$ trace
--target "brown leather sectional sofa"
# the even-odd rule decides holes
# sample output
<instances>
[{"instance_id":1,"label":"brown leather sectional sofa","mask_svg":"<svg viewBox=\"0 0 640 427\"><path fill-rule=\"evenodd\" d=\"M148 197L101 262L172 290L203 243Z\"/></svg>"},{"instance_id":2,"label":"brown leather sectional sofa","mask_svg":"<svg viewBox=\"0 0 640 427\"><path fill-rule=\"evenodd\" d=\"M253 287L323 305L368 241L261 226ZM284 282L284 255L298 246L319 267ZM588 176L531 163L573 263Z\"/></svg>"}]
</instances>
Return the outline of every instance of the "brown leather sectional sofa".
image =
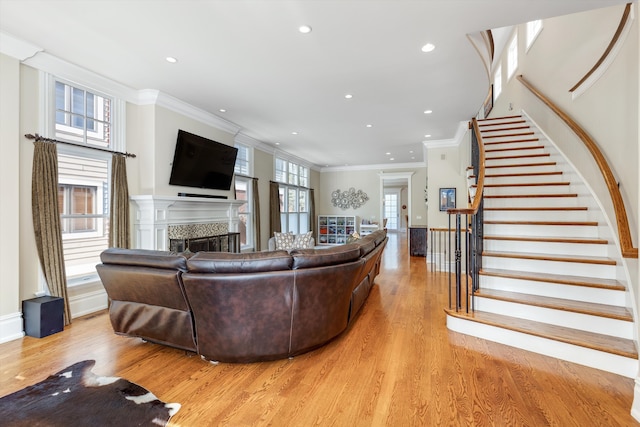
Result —
<instances>
[{"instance_id":1,"label":"brown leather sectional sofa","mask_svg":"<svg viewBox=\"0 0 640 427\"><path fill-rule=\"evenodd\" d=\"M322 346L343 332L354 319L367 298L380 267L381 256L387 240L386 232L380 230L364 237L355 243L321 249L244 253L200 252L188 257L182 254L149 250L112 248L103 252L97 270L110 300L110 320L116 333L195 352L212 361L231 362L250 362L292 357Z\"/></svg>"}]
</instances>

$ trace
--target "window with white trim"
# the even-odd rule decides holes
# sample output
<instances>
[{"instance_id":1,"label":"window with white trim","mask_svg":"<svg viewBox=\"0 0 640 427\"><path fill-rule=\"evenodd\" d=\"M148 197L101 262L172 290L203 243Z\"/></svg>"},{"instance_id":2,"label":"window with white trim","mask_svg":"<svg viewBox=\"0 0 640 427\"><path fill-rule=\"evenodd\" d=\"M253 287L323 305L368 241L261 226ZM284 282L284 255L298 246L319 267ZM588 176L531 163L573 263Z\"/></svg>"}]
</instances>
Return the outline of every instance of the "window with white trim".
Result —
<instances>
[{"instance_id":1,"label":"window with white trim","mask_svg":"<svg viewBox=\"0 0 640 427\"><path fill-rule=\"evenodd\" d=\"M253 184L251 176L253 168L252 156L253 152L252 147L236 143L235 146L238 150L235 167L235 194L236 200L246 202L238 208L239 218L239 228L241 245L241 249L248 249L252 248L254 244L253 203ZM261 248L253 248L258 251Z\"/></svg>"},{"instance_id":2,"label":"window with white trim","mask_svg":"<svg viewBox=\"0 0 640 427\"><path fill-rule=\"evenodd\" d=\"M498 98L501 93L502 89L502 69L501 64L498 64L494 74L494 101Z\"/></svg>"},{"instance_id":3,"label":"window with white trim","mask_svg":"<svg viewBox=\"0 0 640 427\"><path fill-rule=\"evenodd\" d=\"M57 148L58 156L58 204L61 221L64 259L68 285L73 286L98 279L94 266L100 262L100 253L108 247L109 215L109 191L110 183L111 153L90 149L91 147L116 150L113 136L114 127L118 119L114 113L114 105L124 102L92 90L51 76L46 97L47 101L48 133L54 135L57 140L73 143L73 145L59 144Z\"/></svg>"},{"instance_id":4,"label":"window with white trim","mask_svg":"<svg viewBox=\"0 0 640 427\"><path fill-rule=\"evenodd\" d=\"M281 228L283 232L291 232L295 234L303 233L311 230L309 207L309 168L292 161L277 157L275 159L275 181L280 183L279 188L280 207L281 217Z\"/></svg>"},{"instance_id":5,"label":"window with white trim","mask_svg":"<svg viewBox=\"0 0 640 427\"><path fill-rule=\"evenodd\" d=\"M509 79L514 75L518 65L518 38L516 33L513 38L508 48L507 57L507 79Z\"/></svg>"},{"instance_id":6,"label":"window with white trim","mask_svg":"<svg viewBox=\"0 0 640 427\"><path fill-rule=\"evenodd\" d=\"M542 29L542 20L531 21L527 22L526 27L526 49L528 50L533 44L537 37L540 33Z\"/></svg>"}]
</instances>

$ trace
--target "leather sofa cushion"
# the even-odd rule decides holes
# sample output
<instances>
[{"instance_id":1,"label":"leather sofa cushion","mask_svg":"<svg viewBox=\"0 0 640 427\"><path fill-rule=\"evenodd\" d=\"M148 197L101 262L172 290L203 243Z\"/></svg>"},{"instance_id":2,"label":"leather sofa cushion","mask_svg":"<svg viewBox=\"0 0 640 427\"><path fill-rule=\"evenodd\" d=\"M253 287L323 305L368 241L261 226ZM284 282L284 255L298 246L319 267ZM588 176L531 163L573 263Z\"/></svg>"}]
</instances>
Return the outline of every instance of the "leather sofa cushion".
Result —
<instances>
[{"instance_id":1,"label":"leather sofa cushion","mask_svg":"<svg viewBox=\"0 0 640 427\"><path fill-rule=\"evenodd\" d=\"M154 268L171 269L185 271L187 270L187 258L183 255L172 252L166 252L153 250L137 249L109 248L101 253L100 257L103 264L114 264Z\"/></svg>"},{"instance_id":2,"label":"leather sofa cushion","mask_svg":"<svg viewBox=\"0 0 640 427\"><path fill-rule=\"evenodd\" d=\"M360 248L360 256L363 257L372 251L376 246L375 240L373 239L361 239L356 242L356 243Z\"/></svg>"},{"instance_id":3,"label":"leather sofa cushion","mask_svg":"<svg viewBox=\"0 0 640 427\"><path fill-rule=\"evenodd\" d=\"M269 252L237 253L215 252L199 252L187 261L187 267L189 272L210 273L250 273L285 270L290 270L292 266L292 258L287 251L273 251Z\"/></svg>"},{"instance_id":4,"label":"leather sofa cushion","mask_svg":"<svg viewBox=\"0 0 640 427\"><path fill-rule=\"evenodd\" d=\"M359 245L354 243L331 247L326 249L300 249L291 251L291 255L293 259L293 269L298 269L309 268L340 264L349 262L359 259L361 250Z\"/></svg>"}]
</instances>

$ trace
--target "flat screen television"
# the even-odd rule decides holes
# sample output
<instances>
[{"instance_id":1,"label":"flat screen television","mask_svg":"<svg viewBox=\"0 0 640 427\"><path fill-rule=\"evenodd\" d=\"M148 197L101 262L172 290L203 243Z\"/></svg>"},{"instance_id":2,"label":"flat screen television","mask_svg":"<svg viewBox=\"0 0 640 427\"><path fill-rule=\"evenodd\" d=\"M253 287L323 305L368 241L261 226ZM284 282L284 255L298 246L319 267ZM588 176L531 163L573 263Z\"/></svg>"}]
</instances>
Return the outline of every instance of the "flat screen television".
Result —
<instances>
[{"instance_id":1,"label":"flat screen television","mask_svg":"<svg viewBox=\"0 0 640 427\"><path fill-rule=\"evenodd\" d=\"M230 190L237 154L237 148L220 143L179 129L169 184L172 185L221 190Z\"/></svg>"}]
</instances>

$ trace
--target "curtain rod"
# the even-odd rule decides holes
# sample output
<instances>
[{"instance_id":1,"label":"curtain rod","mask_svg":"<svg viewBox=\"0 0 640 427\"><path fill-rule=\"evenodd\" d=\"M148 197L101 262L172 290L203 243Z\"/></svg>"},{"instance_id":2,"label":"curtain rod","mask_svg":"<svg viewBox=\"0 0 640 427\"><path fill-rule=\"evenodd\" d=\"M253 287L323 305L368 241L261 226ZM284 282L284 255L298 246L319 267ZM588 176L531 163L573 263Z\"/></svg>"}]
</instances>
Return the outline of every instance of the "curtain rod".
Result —
<instances>
[{"instance_id":1,"label":"curtain rod","mask_svg":"<svg viewBox=\"0 0 640 427\"><path fill-rule=\"evenodd\" d=\"M110 153L123 155L127 157L136 158L136 155L131 153L114 151L97 147L93 147L89 146L81 145L65 141L55 140L57 139L46 138L37 134L33 135L34 134L25 134L24 136L29 139L40 141L65 144L77 146Z\"/></svg>"}]
</instances>

